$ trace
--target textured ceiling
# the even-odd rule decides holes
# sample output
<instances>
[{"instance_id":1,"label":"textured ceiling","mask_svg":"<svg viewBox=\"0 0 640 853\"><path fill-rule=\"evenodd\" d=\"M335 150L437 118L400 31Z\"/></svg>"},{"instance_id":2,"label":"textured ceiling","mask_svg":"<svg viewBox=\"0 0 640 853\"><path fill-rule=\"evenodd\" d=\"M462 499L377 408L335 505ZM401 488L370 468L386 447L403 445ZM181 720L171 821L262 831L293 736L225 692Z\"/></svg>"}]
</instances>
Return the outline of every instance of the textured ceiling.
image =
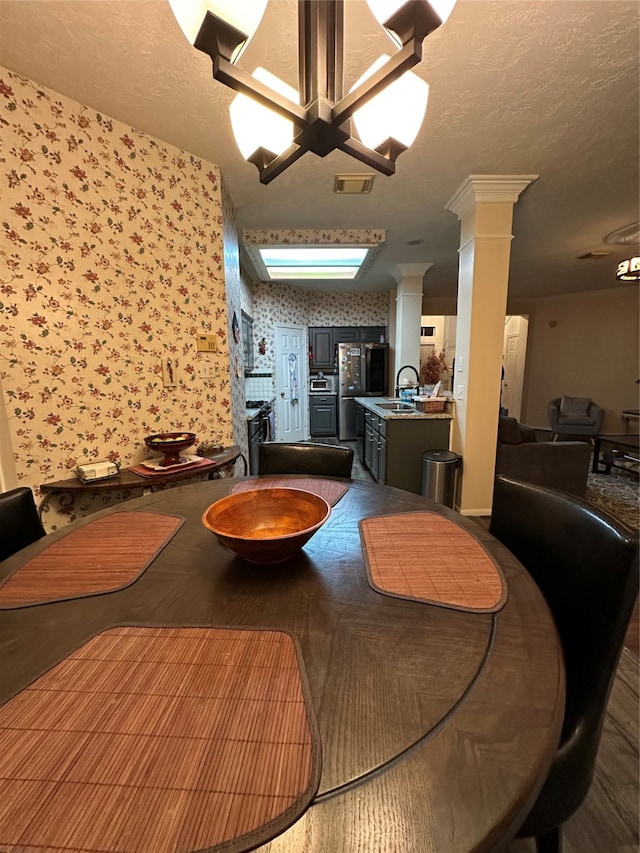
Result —
<instances>
[{"instance_id":1,"label":"textured ceiling","mask_svg":"<svg viewBox=\"0 0 640 853\"><path fill-rule=\"evenodd\" d=\"M334 173L370 171L340 151L321 159L309 153L268 186L260 185L256 168L242 160L231 134L227 108L234 94L212 78L210 59L187 44L165 0L0 0L0 64L52 89L219 165L238 210L238 228L385 228L388 241L360 287L381 291L394 287L393 270L398 263L433 264L425 278L425 294L455 296L459 223L445 206L469 174L539 174L515 206L509 295L523 298L615 286L615 266L631 249L605 243L608 233L639 219L639 0L459 0L448 22L423 42L423 62L414 70L431 85L427 114L417 142L399 158L394 177L376 176L371 195L337 197L332 191ZM240 62L249 71L262 64L292 85L297 86L297 0L270 2L261 27ZM345 89L382 53L392 45L372 18L364 0L347 0L345 7ZM608 248L613 256L599 260L577 260L578 255ZM421 245L409 246L406 241L422 239Z\"/></svg>"}]
</instances>

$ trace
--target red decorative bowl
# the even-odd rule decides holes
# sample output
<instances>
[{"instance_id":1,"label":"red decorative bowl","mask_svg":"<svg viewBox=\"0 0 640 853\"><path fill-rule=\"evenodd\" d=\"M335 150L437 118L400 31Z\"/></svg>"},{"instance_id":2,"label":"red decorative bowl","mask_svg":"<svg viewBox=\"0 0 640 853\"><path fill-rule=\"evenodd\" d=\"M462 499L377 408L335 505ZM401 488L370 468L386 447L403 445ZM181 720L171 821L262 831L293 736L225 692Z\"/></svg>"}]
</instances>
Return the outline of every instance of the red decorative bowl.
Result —
<instances>
[{"instance_id":1,"label":"red decorative bowl","mask_svg":"<svg viewBox=\"0 0 640 853\"><path fill-rule=\"evenodd\" d=\"M169 432L149 436L144 439L146 446L151 450L164 454L163 459L158 463L162 468L181 463L180 453L195 443L197 437L195 433L181 432Z\"/></svg>"},{"instance_id":2,"label":"red decorative bowl","mask_svg":"<svg viewBox=\"0 0 640 853\"><path fill-rule=\"evenodd\" d=\"M283 562L298 552L331 515L331 508L327 501L315 494L298 489L274 488L265 488L231 494L208 507L202 515L202 524L213 533L221 543L249 562L267 564Z\"/></svg>"}]
</instances>

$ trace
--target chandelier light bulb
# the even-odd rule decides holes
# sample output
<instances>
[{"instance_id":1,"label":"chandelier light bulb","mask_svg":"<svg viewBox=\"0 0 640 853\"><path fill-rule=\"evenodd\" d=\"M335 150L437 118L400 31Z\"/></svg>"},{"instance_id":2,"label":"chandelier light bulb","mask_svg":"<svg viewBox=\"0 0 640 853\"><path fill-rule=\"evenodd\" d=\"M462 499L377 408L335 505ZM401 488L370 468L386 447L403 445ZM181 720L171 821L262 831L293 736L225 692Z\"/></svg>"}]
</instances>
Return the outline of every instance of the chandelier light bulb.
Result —
<instances>
[{"instance_id":1,"label":"chandelier light bulb","mask_svg":"<svg viewBox=\"0 0 640 853\"><path fill-rule=\"evenodd\" d=\"M208 12L247 35L247 39L239 46L237 53L233 57L234 61L238 58L259 26L267 4L267 0L210 0L169 0L170 8L189 43L194 44L203 22Z\"/></svg>"},{"instance_id":2,"label":"chandelier light bulb","mask_svg":"<svg viewBox=\"0 0 640 853\"><path fill-rule=\"evenodd\" d=\"M248 159L260 146L277 155L281 154L292 144L294 132L293 122L279 115L267 107L263 106L247 95L237 94L230 106L230 115L233 133L237 144L244 158ZM299 95L297 91L262 67L257 67L251 77L268 86L294 103L299 103Z\"/></svg>"},{"instance_id":3,"label":"chandelier light bulb","mask_svg":"<svg viewBox=\"0 0 640 853\"><path fill-rule=\"evenodd\" d=\"M411 71L404 74L353 114L353 118L360 140L370 148L375 149L389 138L393 138L407 147L411 146L419 131L426 111L429 89L428 84ZM389 57L383 54L353 86L351 92L388 61Z\"/></svg>"},{"instance_id":4,"label":"chandelier light bulb","mask_svg":"<svg viewBox=\"0 0 640 853\"><path fill-rule=\"evenodd\" d=\"M403 6L407 4L410 0L367 0L367 4L371 12L381 26L384 28L384 23L390 18ZM433 9L444 24L447 21L457 1L458 0L421 0L422 4ZM385 28L387 35L396 43L402 45L396 34Z\"/></svg>"}]
</instances>

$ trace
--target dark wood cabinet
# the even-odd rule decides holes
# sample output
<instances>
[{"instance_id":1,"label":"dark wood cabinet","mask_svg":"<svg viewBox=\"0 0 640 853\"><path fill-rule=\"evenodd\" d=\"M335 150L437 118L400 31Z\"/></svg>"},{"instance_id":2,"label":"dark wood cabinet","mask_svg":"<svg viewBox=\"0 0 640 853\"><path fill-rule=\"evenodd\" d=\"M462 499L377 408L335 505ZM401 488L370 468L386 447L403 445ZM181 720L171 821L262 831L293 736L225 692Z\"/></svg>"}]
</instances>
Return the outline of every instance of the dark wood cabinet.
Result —
<instances>
[{"instance_id":1,"label":"dark wood cabinet","mask_svg":"<svg viewBox=\"0 0 640 853\"><path fill-rule=\"evenodd\" d=\"M315 370L329 370L333 371L335 368L335 359L334 332L333 328L325 327L309 328L310 362L310 369Z\"/></svg>"},{"instance_id":2,"label":"dark wood cabinet","mask_svg":"<svg viewBox=\"0 0 640 853\"><path fill-rule=\"evenodd\" d=\"M383 340L382 342L387 342L386 332L386 328L376 326L372 327L361 327L359 341L365 343L379 343L382 336Z\"/></svg>"},{"instance_id":3,"label":"dark wood cabinet","mask_svg":"<svg viewBox=\"0 0 640 853\"><path fill-rule=\"evenodd\" d=\"M336 327L333 329L334 335L334 342L336 345L340 343L346 343L359 342L361 341L360 330L358 327Z\"/></svg>"},{"instance_id":4,"label":"dark wood cabinet","mask_svg":"<svg viewBox=\"0 0 640 853\"><path fill-rule=\"evenodd\" d=\"M450 418L413 419L409 418L385 419L363 407L364 430L362 444L357 444L361 461L378 483L396 487L420 495L422 488L422 473L423 455L426 450L449 449Z\"/></svg>"},{"instance_id":5,"label":"dark wood cabinet","mask_svg":"<svg viewBox=\"0 0 640 853\"><path fill-rule=\"evenodd\" d=\"M364 463L376 481L383 484L385 483L387 467L387 421L370 412L365 412L365 433L363 453L364 457Z\"/></svg>"},{"instance_id":6,"label":"dark wood cabinet","mask_svg":"<svg viewBox=\"0 0 640 853\"><path fill-rule=\"evenodd\" d=\"M336 367L335 361L336 353L336 348L339 343L378 343L382 337L386 343L386 328L382 326L373 326L369 327L309 327L310 370L334 371Z\"/></svg>"},{"instance_id":7,"label":"dark wood cabinet","mask_svg":"<svg viewBox=\"0 0 640 853\"><path fill-rule=\"evenodd\" d=\"M313 394L309 397L310 429L310 435L313 437L333 437L337 435L337 396L334 394Z\"/></svg>"}]
</instances>

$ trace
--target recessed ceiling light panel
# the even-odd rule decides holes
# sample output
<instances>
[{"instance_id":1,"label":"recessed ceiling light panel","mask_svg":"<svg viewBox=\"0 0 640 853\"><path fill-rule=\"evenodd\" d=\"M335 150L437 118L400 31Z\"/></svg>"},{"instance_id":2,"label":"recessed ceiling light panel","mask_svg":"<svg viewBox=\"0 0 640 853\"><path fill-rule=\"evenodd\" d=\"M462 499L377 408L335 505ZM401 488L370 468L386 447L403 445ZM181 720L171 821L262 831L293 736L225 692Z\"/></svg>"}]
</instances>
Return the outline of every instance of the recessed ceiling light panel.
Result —
<instances>
[{"instance_id":1,"label":"recessed ceiling light panel","mask_svg":"<svg viewBox=\"0 0 640 853\"><path fill-rule=\"evenodd\" d=\"M257 252L252 253L254 259L259 258L259 266L264 274L265 280L307 280L312 279L351 280L356 277L372 246L328 246L324 245L302 246L257 246Z\"/></svg>"}]
</instances>

